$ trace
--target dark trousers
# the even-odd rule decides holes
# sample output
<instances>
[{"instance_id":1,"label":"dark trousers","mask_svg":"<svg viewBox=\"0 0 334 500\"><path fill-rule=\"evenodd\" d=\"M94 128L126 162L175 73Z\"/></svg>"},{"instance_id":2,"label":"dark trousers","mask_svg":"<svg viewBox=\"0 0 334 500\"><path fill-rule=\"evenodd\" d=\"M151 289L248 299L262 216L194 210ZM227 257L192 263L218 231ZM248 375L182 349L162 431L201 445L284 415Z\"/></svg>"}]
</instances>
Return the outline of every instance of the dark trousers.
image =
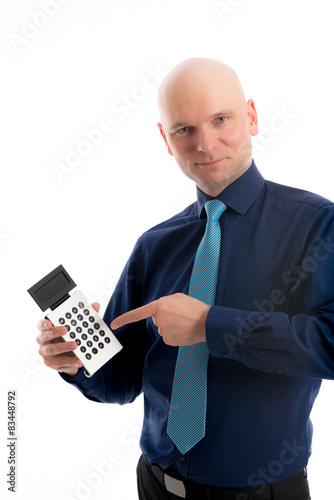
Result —
<instances>
[{"instance_id":1,"label":"dark trousers","mask_svg":"<svg viewBox=\"0 0 334 500\"><path fill-rule=\"evenodd\" d=\"M188 480L183 481L186 493L184 498L188 500L311 500L306 473L303 469L297 474L287 479L270 484L265 485L241 488L223 488L208 486ZM165 488L162 470L155 466L151 466L146 456L142 455L139 460L137 468L137 482L138 486L139 500L180 500L180 496L171 493Z\"/></svg>"}]
</instances>

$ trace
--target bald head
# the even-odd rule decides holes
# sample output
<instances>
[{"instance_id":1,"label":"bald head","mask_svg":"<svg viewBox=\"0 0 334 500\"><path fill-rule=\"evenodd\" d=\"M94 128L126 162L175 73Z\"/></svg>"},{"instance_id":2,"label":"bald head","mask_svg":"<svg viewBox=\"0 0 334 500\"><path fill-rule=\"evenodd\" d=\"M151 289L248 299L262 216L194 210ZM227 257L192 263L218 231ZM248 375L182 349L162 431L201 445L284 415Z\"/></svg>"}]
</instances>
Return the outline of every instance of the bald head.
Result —
<instances>
[{"instance_id":1,"label":"bald head","mask_svg":"<svg viewBox=\"0 0 334 500\"><path fill-rule=\"evenodd\" d=\"M211 196L215 196L246 171L252 163L252 150L251 135L257 135L257 116L253 100L246 101L240 81L232 68L217 60L204 58L192 58L182 62L172 69L161 84L158 97L160 116L159 128L170 155L174 157L181 169L187 176L195 181L198 187Z\"/></svg>"},{"instance_id":2,"label":"bald head","mask_svg":"<svg viewBox=\"0 0 334 500\"><path fill-rule=\"evenodd\" d=\"M158 102L161 121L164 125L166 115L171 102L178 98L184 100L189 100L191 94L196 100L202 98L208 87L215 87L217 92L228 94L233 101L238 100L242 103L245 103L245 96L241 84L237 75L231 67L217 60L208 58L190 58L180 63L169 72L161 84L158 95Z\"/></svg>"}]
</instances>

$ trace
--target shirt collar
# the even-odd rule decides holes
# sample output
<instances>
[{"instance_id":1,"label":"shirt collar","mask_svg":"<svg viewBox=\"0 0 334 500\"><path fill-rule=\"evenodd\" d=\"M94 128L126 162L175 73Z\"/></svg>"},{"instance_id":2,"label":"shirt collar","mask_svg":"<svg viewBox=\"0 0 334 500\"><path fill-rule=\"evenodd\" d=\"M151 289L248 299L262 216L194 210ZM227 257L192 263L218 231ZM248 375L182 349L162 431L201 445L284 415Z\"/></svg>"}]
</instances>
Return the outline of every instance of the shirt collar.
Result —
<instances>
[{"instance_id":1,"label":"shirt collar","mask_svg":"<svg viewBox=\"0 0 334 500\"><path fill-rule=\"evenodd\" d=\"M237 179L219 194L216 198L223 202L228 207L229 207L241 215L246 213L263 187L264 183L264 179L255 164L254 159L251 165L244 174ZM201 217L204 206L207 201L213 199L212 197L206 194L197 187L197 195L198 215Z\"/></svg>"}]
</instances>

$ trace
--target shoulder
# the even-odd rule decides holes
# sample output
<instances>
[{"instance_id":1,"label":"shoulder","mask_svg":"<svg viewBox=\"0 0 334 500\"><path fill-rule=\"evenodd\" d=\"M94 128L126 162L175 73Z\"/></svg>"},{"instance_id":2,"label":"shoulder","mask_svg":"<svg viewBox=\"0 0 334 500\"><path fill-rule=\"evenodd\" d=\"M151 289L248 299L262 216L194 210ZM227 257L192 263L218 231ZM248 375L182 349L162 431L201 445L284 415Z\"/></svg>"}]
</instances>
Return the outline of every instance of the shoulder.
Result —
<instances>
[{"instance_id":1,"label":"shoulder","mask_svg":"<svg viewBox=\"0 0 334 500\"><path fill-rule=\"evenodd\" d=\"M312 209L312 208L316 211L324 207L334 207L333 201L325 198L318 194L305 190L265 180L264 185L264 191L267 196L281 201L281 202L291 206L297 208L297 205Z\"/></svg>"},{"instance_id":2,"label":"shoulder","mask_svg":"<svg viewBox=\"0 0 334 500\"><path fill-rule=\"evenodd\" d=\"M142 262L143 263L147 258L157 254L163 255L167 249L171 253L179 250L181 244L186 244L190 235L194 233L194 228L198 225L199 219L197 201L180 212L145 231L138 239L135 247Z\"/></svg>"},{"instance_id":3,"label":"shoulder","mask_svg":"<svg viewBox=\"0 0 334 500\"><path fill-rule=\"evenodd\" d=\"M320 236L324 238L326 234L332 233L334 229L334 205L332 201L318 194L305 190L280 184L270 181L265 181L263 189L264 189L265 206L261 207L265 210L269 206L271 214L276 214L276 224L279 220L283 224L285 228L289 227L298 238L304 244Z\"/></svg>"},{"instance_id":4,"label":"shoulder","mask_svg":"<svg viewBox=\"0 0 334 500\"><path fill-rule=\"evenodd\" d=\"M149 238L153 236L157 236L158 233L169 233L170 231L174 231L196 220L199 218L198 211L198 206L196 201L194 203L185 208L185 209L166 220L152 227L143 233L142 238Z\"/></svg>"}]
</instances>

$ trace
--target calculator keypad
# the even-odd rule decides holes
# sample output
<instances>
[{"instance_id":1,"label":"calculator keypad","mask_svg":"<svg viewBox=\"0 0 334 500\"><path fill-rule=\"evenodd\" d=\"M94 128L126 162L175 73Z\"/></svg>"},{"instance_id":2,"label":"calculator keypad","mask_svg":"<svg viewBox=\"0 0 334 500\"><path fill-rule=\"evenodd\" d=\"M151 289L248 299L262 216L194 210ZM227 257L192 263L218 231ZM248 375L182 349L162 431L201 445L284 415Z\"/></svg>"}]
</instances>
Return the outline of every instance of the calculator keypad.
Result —
<instances>
[{"instance_id":1,"label":"calculator keypad","mask_svg":"<svg viewBox=\"0 0 334 500\"><path fill-rule=\"evenodd\" d=\"M99 351L96 347L92 348L86 354L87 346L89 349L93 345L91 341L86 342L88 338L88 335L86 333L82 333L82 327L80 326L74 329L78 324L80 325L83 318L82 314L78 314L78 308L73 306L72 310L72 314L69 312L65 313L64 317L61 316L58 320L61 325L65 324L66 319L70 321L66 324L69 334L70 338L75 340L80 347L80 351L85 354L86 359L91 359L92 355L97 355ZM93 340L98 343L99 349L104 349L104 342L109 344L110 340L109 337L102 338L105 336L105 331L102 329L94 316L90 315L89 317L89 321L94 324L94 333ZM86 305L82 302L79 302L78 305L81 309ZM92 313L87 309L83 312L88 315ZM90 333L93 333L93 331L90 327ZM83 346L81 341L85 342Z\"/></svg>"},{"instance_id":2,"label":"calculator keypad","mask_svg":"<svg viewBox=\"0 0 334 500\"><path fill-rule=\"evenodd\" d=\"M98 314L91 306L81 291L77 291L68 299L48 315L49 319L56 325L62 325L66 327L67 333L64 337L65 340L73 340L77 343L78 347L74 352L77 357L81 360L87 370L91 375L122 348L122 347L109 328Z\"/></svg>"}]
</instances>

